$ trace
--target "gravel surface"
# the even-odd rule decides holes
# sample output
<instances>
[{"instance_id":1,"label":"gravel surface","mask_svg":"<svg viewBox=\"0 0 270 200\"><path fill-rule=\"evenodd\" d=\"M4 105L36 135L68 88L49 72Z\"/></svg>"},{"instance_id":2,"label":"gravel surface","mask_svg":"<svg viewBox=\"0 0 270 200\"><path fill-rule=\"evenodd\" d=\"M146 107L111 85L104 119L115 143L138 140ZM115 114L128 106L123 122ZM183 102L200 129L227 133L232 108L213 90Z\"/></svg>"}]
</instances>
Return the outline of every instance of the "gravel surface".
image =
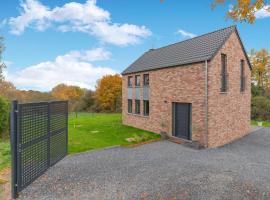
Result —
<instances>
[{"instance_id":1,"label":"gravel surface","mask_svg":"<svg viewBox=\"0 0 270 200\"><path fill-rule=\"evenodd\" d=\"M79 154L67 157L53 167L21 193L20 199L25 200L49 200L53 199L62 200L94 200L113 199L117 200L126 199L151 199L155 200L162 199L198 199L202 200L221 199L270 199L270 129L262 128L243 138L233 143L217 149L195 150L167 141L157 142L134 148L125 148L119 147Z\"/></svg>"}]
</instances>

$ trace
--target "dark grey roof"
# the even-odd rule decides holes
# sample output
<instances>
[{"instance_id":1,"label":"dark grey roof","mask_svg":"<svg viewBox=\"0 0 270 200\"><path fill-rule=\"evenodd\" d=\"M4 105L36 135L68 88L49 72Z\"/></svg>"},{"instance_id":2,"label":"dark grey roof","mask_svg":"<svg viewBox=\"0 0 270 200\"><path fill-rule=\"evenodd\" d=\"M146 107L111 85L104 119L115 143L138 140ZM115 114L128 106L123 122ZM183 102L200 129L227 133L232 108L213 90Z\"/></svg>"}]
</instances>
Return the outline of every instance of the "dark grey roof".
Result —
<instances>
[{"instance_id":1,"label":"dark grey roof","mask_svg":"<svg viewBox=\"0 0 270 200\"><path fill-rule=\"evenodd\" d=\"M126 69L124 70L122 74L126 74L157 69L174 66L181 65L189 64L203 61L210 60L221 47L228 38L232 32L236 30L236 26L230 26L230 27L219 30L209 33L190 39L167 46L156 49L150 50L145 53L138 59Z\"/></svg>"}]
</instances>

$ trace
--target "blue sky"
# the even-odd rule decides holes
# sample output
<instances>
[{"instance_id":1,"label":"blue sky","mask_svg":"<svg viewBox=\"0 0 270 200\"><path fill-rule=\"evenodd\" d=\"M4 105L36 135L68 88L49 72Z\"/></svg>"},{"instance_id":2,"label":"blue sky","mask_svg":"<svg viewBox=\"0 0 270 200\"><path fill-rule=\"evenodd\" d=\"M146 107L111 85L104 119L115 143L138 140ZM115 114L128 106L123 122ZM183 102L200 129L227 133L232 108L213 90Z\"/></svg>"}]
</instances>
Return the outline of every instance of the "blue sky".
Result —
<instances>
[{"instance_id":1,"label":"blue sky","mask_svg":"<svg viewBox=\"0 0 270 200\"><path fill-rule=\"evenodd\" d=\"M134 1L112 0L60 0L56 1L42 0L10 0L1 2L0 23L0 35L4 36L6 49L2 57L8 67L6 78L21 89L31 89L47 91L57 84L64 83L94 89L96 80L106 74L120 73L130 64L144 52L151 48L156 48L235 24L232 20L225 20L225 13L230 4L219 6L214 10L210 10L213 0L195 1L188 1L166 0L163 4L158 0L138 0ZM269 34L270 15L266 13L260 13L260 18L252 25L245 23L237 23L238 29L247 50L265 48L269 49L270 45Z\"/></svg>"}]
</instances>

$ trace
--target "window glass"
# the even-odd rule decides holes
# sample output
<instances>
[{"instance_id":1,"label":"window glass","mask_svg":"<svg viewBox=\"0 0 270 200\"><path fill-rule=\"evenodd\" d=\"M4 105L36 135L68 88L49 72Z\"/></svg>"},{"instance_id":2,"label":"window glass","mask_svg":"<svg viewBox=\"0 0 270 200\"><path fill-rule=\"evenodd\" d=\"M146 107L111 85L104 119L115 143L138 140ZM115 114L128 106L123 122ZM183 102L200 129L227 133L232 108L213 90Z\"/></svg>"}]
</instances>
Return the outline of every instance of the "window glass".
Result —
<instances>
[{"instance_id":1,"label":"window glass","mask_svg":"<svg viewBox=\"0 0 270 200\"><path fill-rule=\"evenodd\" d=\"M244 60L241 60L240 71L240 90L242 93L245 89L245 81L244 66Z\"/></svg>"},{"instance_id":2,"label":"window glass","mask_svg":"<svg viewBox=\"0 0 270 200\"><path fill-rule=\"evenodd\" d=\"M144 114L145 116L149 116L149 100L144 100Z\"/></svg>"},{"instance_id":3,"label":"window glass","mask_svg":"<svg viewBox=\"0 0 270 200\"><path fill-rule=\"evenodd\" d=\"M128 76L128 87L132 87L132 76Z\"/></svg>"},{"instance_id":4,"label":"window glass","mask_svg":"<svg viewBox=\"0 0 270 200\"><path fill-rule=\"evenodd\" d=\"M135 78L135 86L140 86L140 75L136 75Z\"/></svg>"},{"instance_id":5,"label":"window glass","mask_svg":"<svg viewBox=\"0 0 270 200\"><path fill-rule=\"evenodd\" d=\"M135 114L140 114L140 100L135 100Z\"/></svg>"},{"instance_id":6,"label":"window glass","mask_svg":"<svg viewBox=\"0 0 270 200\"><path fill-rule=\"evenodd\" d=\"M149 86L149 74L144 74L144 86Z\"/></svg>"},{"instance_id":7,"label":"window glass","mask_svg":"<svg viewBox=\"0 0 270 200\"><path fill-rule=\"evenodd\" d=\"M132 100L130 99L128 99L128 113L132 113Z\"/></svg>"},{"instance_id":8,"label":"window glass","mask_svg":"<svg viewBox=\"0 0 270 200\"><path fill-rule=\"evenodd\" d=\"M227 70L227 58L226 54L221 54L221 92L225 92L227 91L227 87L228 81L227 82L228 77Z\"/></svg>"}]
</instances>

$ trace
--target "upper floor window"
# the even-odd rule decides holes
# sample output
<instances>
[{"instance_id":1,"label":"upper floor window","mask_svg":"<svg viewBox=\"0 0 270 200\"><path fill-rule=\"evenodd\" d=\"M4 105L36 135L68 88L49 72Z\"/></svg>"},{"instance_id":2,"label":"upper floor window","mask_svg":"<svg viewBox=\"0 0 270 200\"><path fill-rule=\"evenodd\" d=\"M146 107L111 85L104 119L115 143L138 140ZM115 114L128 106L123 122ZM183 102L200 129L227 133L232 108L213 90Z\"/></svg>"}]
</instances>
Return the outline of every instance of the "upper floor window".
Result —
<instances>
[{"instance_id":1,"label":"upper floor window","mask_svg":"<svg viewBox=\"0 0 270 200\"><path fill-rule=\"evenodd\" d=\"M221 54L221 92L226 92L228 88L228 81L227 66L227 55L225 54Z\"/></svg>"},{"instance_id":2,"label":"upper floor window","mask_svg":"<svg viewBox=\"0 0 270 200\"><path fill-rule=\"evenodd\" d=\"M132 76L128 76L128 87L132 87Z\"/></svg>"},{"instance_id":3,"label":"upper floor window","mask_svg":"<svg viewBox=\"0 0 270 200\"><path fill-rule=\"evenodd\" d=\"M240 90L242 93L245 89L245 79L244 66L245 62L244 64L244 60L241 60L240 65Z\"/></svg>"},{"instance_id":4,"label":"upper floor window","mask_svg":"<svg viewBox=\"0 0 270 200\"><path fill-rule=\"evenodd\" d=\"M140 86L140 75L136 75L135 78L135 86Z\"/></svg>"},{"instance_id":5,"label":"upper floor window","mask_svg":"<svg viewBox=\"0 0 270 200\"><path fill-rule=\"evenodd\" d=\"M144 85L145 86L149 86L149 74L145 74L143 75L144 81L143 79Z\"/></svg>"}]
</instances>

